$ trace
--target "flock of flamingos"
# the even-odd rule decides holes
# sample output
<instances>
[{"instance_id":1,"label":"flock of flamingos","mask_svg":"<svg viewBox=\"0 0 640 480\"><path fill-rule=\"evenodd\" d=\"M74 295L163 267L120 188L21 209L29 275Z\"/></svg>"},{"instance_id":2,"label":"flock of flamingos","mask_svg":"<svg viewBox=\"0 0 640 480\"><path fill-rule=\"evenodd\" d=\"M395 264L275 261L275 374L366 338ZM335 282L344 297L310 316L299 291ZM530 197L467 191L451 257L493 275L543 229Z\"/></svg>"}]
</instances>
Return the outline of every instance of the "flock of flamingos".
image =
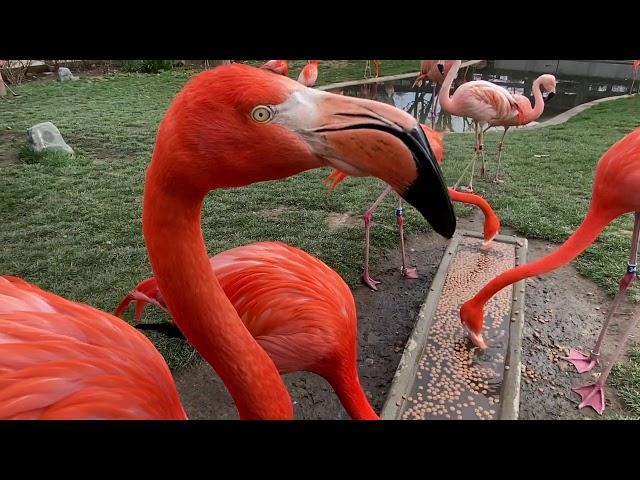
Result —
<instances>
[{"instance_id":1,"label":"flock of flamingos","mask_svg":"<svg viewBox=\"0 0 640 480\"><path fill-rule=\"evenodd\" d=\"M357 368L357 314L352 293L340 276L322 261L281 242L263 242L237 247L208 258L200 222L202 204L209 191L287 177L310 169L332 166L331 189L349 176L375 176L389 185L365 215L365 266L362 280L375 291L377 282L368 275L368 241L372 212L392 189L421 213L438 234L450 239L457 225L451 200L475 204L485 212L485 247L500 230L499 220L485 199L473 193L472 179L478 157L485 173L483 135L487 128L525 125L541 116L544 106L543 89L549 96L555 92L556 80L552 75L542 75L533 82L534 102L487 81L467 81L450 93L462 61L422 61L416 84L427 79L440 85L439 103L446 112L475 120L475 144L469 186L447 188L440 169L444 151L442 134L416 121L411 115L390 105L366 99L348 97L311 88L318 78L318 61L308 62L297 81L289 78L287 61L273 60L258 68L240 64L224 65L195 75L176 96L160 124L145 182L143 209L143 232L154 276L143 281L123 298L114 315L57 296L15 277L0 277L0 419L187 419L166 361L142 332L119 317L132 301L136 320L147 302L167 310L181 333L215 369L232 395L241 419L293 419L292 403L280 374L304 370L323 376L330 384L353 419L379 419L360 386ZM615 143L601 158L595 172L591 204L584 221L565 243L544 257L501 273L461 306L460 317L476 347L486 348L482 335L485 303L501 289L519 280L560 268L585 250L608 224L623 214L636 213L628 266L594 349L586 354L572 349L567 359L582 373L597 365L602 339L616 308L635 275L640 226L640 127ZM583 397L579 407L590 406L602 415L605 405L603 389L612 366L624 351L625 342L640 319L638 310L625 331L623 340L595 384L575 389ZM405 265L401 202L397 210L403 260L402 274L411 279L417 272Z\"/></svg>"}]
</instances>

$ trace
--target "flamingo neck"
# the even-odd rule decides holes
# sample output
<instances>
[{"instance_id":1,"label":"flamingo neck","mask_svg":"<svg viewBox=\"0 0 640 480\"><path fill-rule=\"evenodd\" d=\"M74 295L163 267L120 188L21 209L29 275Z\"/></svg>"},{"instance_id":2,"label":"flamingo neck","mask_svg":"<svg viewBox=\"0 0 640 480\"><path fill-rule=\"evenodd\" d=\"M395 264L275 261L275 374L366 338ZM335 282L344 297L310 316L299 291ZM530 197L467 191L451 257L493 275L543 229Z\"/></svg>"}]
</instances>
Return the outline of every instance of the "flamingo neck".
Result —
<instances>
[{"instance_id":1,"label":"flamingo neck","mask_svg":"<svg viewBox=\"0 0 640 480\"><path fill-rule=\"evenodd\" d=\"M454 80L457 76L461 65L461 60L456 60L447 74L444 80L440 89L439 100L442 108L449 113L455 114L454 107L454 103L450 97L450 89L452 85Z\"/></svg>"},{"instance_id":2,"label":"flamingo neck","mask_svg":"<svg viewBox=\"0 0 640 480\"><path fill-rule=\"evenodd\" d=\"M232 396L242 419L288 419L294 417L290 397L272 360L251 336L223 291L210 266L200 222L201 211L206 193L190 193L176 192L162 166L152 163L148 171L144 197L143 218L143 229L152 267L167 306L174 320L186 338L211 365L221 378Z\"/></svg>"},{"instance_id":3,"label":"flamingo neck","mask_svg":"<svg viewBox=\"0 0 640 480\"><path fill-rule=\"evenodd\" d=\"M534 96L534 106L530 113L527 114L526 119L526 124L539 118L543 112L544 108L544 101L540 85L540 78L538 77L533 83L532 87Z\"/></svg>"},{"instance_id":4,"label":"flamingo neck","mask_svg":"<svg viewBox=\"0 0 640 480\"><path fill-rule=\"evenodd\" d=\"M484 306L488 300L505 287L526 278L546 273L566 264L575 258L591 245L602 231L617 215L597 209L592 206L581 225L563 244L549 254L535 261L517 267L504 272L492 280L475 295L469 302L479 306Z\"/></svg>"},{"instance_id":5,"label":"flamingo neck","mask_svg":"<svg viewBox=\"0 0 640 480\"><path fill-rule=\"evenodd\" d=\"M485 217L496 216L492 209L489 203L481 196L476 194L461 192L449 187L448 190L451 200L457 202L471 204L477 206L483 213Z\"/></svg>"},{"instance_id":6,"label":"flamingo neck","mask_svg":"<svg viewBox=\"0 0 640 480\"><path fill-rule=\"evenodd\" d=\"M346 370L334 369L322 375L328 380L343 406L351 418L355 420L378 420L380 419L372 407L360 383L357 368L357 361L354 361Z\"/></svg>"}]
</instances>

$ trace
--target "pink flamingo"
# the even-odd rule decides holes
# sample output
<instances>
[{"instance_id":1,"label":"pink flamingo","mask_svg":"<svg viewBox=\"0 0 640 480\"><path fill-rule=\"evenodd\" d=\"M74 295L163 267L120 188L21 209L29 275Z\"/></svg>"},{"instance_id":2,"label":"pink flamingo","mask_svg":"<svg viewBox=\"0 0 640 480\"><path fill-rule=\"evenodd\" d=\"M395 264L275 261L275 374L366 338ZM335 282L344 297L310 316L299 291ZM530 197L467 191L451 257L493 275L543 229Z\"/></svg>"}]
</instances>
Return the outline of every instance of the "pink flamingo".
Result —
<instances>
[{"instance_id":1,"label":"pink flamingo","mask_svg":"<svg viewBox=\"0 0 640 480\"><path fill-rule=\"evenodd\" d=\"M488 247L499 231L500 227L499 219L492 209L489 203L481 196L470 193L459 192L451 188L447 188L452 201L476 205L482 210L485 218L483 231L485 241L482 247ZM365 231L365 252L364 267L361 279L372 290L377 291L377 286L380 282L370 277L369 269L370 230L374 212L390 192L391 188L387 187L363 215ZM396 210L396 218L399 229L400 242L402 261L401 272L404 277L412 279L418 278L416 267L407 267L403 229L404 225L404 217L401 197L399 198ZM421 128L425 133L438 164L442 165L444 150L442 133L421 124ZM330 184L330 192L348 176L339 170L335 170L326 178Z\"/></svg>"},{"instance_id":2,"label":"pink flamingo","mask_svg":"<svg viewBox=\"0 0 640 480\"><path fill-rule=\"evenodd\" d=\"M471 178L467 190L473 191L472 181L473 181L475 163L479 155L482 159L482 168L481 173L484 177L485 169L485 164L483 144L485 125L490 125L518 114L520 108L513 95L503 88L493 83L481 80L466 82L459 86L451 97L449 93L451 86L458 73L461 64L461 60L456 60L446 76L441 88L442 94L438 96L442 109L451 114L462 117L469 117L474 120L475 136L475 150L474 157L471 163ZM454 186L455 189L467 170L468 165Z\"/></svg>"},{"instance_id":3,"label":"pink flamingo","mask_svg":"<svg viewBox=\"0 0 640 480\"><path fill-rule=\"evenodd\" d=\"M494 181L499 182L499 171L501 155L503 148L504 139L508 129L513 126L524 126L537 119L542 115L544 109L545 101L542 94L541 88L545 90L548 94L546 101L550 100L556 94L556 86L557 82L555 76L548 74L543 74L534 81L532 87L535 104L532 108L530 100L525 96L517 94L513 94L519 107L518 112L512 112L512 116L507 118L503 118L494 123L490 123L489 126L504 126L504 131L498 145L498 152L497 167Z\"/></svg>"},{"instance_id":4,"label":"pink flamingo","mask_svg":"<svg viewBox=\"0 0 640 480\"><path fill-rule=\"evenodd\" d=\"M301 71L298 78L298 82L308 87L313 87L317 81L318 75L318 60L311 60Z\"/></svg>"},{"instance_id":5,"label":"pink flamingo","mask_svg":"<svg viewBox=\"0 0 640 480\"><path fill-rule=\"evenodd\" d=\"M282 75L286 77L288 76L288 62L285 60L270 60L260 67L260 68L272 71L273 72Z\"/></svg>"}]
</instances>

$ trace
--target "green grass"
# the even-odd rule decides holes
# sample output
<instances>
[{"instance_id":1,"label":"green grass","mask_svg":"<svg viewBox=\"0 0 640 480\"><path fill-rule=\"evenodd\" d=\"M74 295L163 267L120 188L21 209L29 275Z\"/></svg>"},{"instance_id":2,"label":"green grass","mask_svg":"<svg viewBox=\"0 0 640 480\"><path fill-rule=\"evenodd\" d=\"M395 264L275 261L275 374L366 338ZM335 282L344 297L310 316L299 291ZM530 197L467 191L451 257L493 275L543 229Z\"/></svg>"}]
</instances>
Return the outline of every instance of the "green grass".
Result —
<instances>
[{"instance_id":1,"label":"green grass","mask_svg":"<svg viewBox=\"0 0 640 480\"><path fill-rule=\"evenodd\" d=\"M629 355L629 361L617 367L613 370L613 379L617 387L619 395L625 403L630 412L635 419L640 419L640 346L636 345L631 351Z\"/></svg>"},{"instance_id":2,"label":"green grass","mask_svg":"<svg viewBox=\"0 0 640 480\"><path fill-rule=\"evenodd\" d=\"M22 96L0 100L0 131L23 132L37 122L53 121L77 155L67 159L34 158L22 151L20 164L0 167L0 273L20 276L61 295L111 311L125 292L151 273L141 231L141 205L143 182L158 124L171 99L194 72L177 69L155 75L127 74L68 82L39 81L16 87ZM490 200L504 224L512 226L523 236L561 242L579 225L589 205L594 166L609 146L640 124L640 96L599 104L560 126L508 134L503 161L506 182L499 186L476 178L474 186ZM357 284L362 258L362 231L359 225L331 230L326 223L330 213L361 214L384 187L375 179L349 179L330 196L322 182L329 169L308 172L283 181L258 184L241 189L218 191L209 196L203 215L203 227L210 254L259 240L282 240L321 258L353 285ZM576 263L580 272L614 294L628 255L632 218L630 214L616 221ZM450 133L446 138L444 172L452 184L472 155L472 135ZM382 251L397 242L391 195L376 217L376 228L372 230L372 263ZM362 78L364 61L321 62L319 84ZM164 341L158 345L173 367L189 363L194 353L180 341ZM417 71L418 61L382 61L383 75ZM414 209L407 209L407 228L410 233L429 230ZM494 152L497 134L487 134L487 152ZM291 62L290 76L295 77L305 62ZM151 308L147 317L153 322L165 316ZM631 381L637 388L629 397L637 399L638 376ZM630 365L636 368L640 360L636 355ZM455 207L461 215L472 209Z\"/></svg>"}]
</instances>

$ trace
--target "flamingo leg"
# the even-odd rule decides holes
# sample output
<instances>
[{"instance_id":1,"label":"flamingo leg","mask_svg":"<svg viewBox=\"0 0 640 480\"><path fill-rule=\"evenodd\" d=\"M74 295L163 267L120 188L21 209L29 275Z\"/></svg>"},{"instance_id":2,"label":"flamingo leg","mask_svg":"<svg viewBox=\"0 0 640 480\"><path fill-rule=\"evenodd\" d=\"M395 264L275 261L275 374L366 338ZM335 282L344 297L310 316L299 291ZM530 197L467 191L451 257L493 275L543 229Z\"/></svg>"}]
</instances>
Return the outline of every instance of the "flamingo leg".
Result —
<instances>
[{"instance_id":1,"label":"flamingo leg","mask_svg":"<svg viewBox=\"0 0 640 480\"><path fill-rule=\"evenodd\" d=\"M480 127L479 140L479 149L481 157L481 176L484 177L486 172L486 164L484 152L484 133L490 128L488 125L486 129L482 129L482 127Z\"/></svg>"},{"instance_id":2,"label":"flamingo leg","mask_svg":"<svg viewBox=\"0 0 640 480\"><path fill-rule=\"evenodd\" d=\"M391 187L387 185L387 187L363 215L365 234L365 252L364 269L361 278L364 284L373 290L377 291L376 285L380 283L380 282L370 277L369 270L369 258L370 236L370 230L373 216L373 212L377 209L384 199L391 191Z\"/></svg>"},{"instance_id":3,"label":"flamingo leg","mask_svg":"<svg viewBox=\"0 0 640 480\"><path fill-rule=\"evenodd\" d=\"M619 345L610 362L594 384L586 385L573 390L580 395L582 400L578 407L580 409L590 405L598 414L602 415L605 409L605 398L604 387L614 364L616 363L625 351L626 344L633 331L640 322L640 309L636 309L635 313L624 332Z\"/></svg>"},{"instance_id":4,"label":"flamingo leg","mask_svg":"<svg viewBox=\"0 0 640 480\"><path fill-rule=\"evenodd\" d=\"M612 303L593 350L586 354L575 349L570 349L568 357L561 357L572 364L580 374L591 370L597 364L600 354L600 350L605 334L616 311L627 290L636 278L637 274L638 241L640 236L640 213L636 213L632 241L632 247L627 266L627 272L622 278L619 283L619 289Z\"/></svg>"},{"instance_id":5,"label":"flamingo leg","mask_svg":"<svg viewBox=\"0 0 640 480\"><path fill-rule=\"evenodd\" d=\"M508 126L504 127L504 131L502 136L498 145L498 155L496 173L493 181L496 183L502 183L503 181L499 179L499 172L501 156L503 149L504 139L509 128Z\"/></svg>"},{"instance_id":6,"label":"flamingo leg","mask_svg":"<svg viewBox=\"0 0 640 480\"><path fill-rule=\"evenodd\" d=\"M453 189L458 189L458 186L462 179L465 175L470 165L471 167L471 176L470 181L468 186L460 188L461 191L473 192L473 188L472 184L473 180L475 163L479 155L479 151L480 141L478 123L474 120L475 137L475 141L474 156L470 164L468 164L463 171L460 177L454 185Z\"/></svg>"},{"instance_id":7,"label":"flamingo leg","mask_svg":"<svg viewBox=\"0 0 640 480\"><path fill-rule=\"evenodd\" d=\"M417 269L414 267L408 268L406 265L406 255L404 237L404 219L402 203L402 199L399 197L398 207L396 209L396 218L399 229L401 251L402 261L401 273L405 278L416 279L418 278Z\"/></svg>"},{"instance_id":8,"label":"flamingo leg","mask_svg":"<svg viewBox=\"0 0 640 480\"><path fill-rule=\"evenodd\" d=\"M441 86L436 83L434 86L434 100L432 104L432 128L435 128L435 122L437 111L438 102L440 93L440 87Z\"/></svg>"}]
</instances>

